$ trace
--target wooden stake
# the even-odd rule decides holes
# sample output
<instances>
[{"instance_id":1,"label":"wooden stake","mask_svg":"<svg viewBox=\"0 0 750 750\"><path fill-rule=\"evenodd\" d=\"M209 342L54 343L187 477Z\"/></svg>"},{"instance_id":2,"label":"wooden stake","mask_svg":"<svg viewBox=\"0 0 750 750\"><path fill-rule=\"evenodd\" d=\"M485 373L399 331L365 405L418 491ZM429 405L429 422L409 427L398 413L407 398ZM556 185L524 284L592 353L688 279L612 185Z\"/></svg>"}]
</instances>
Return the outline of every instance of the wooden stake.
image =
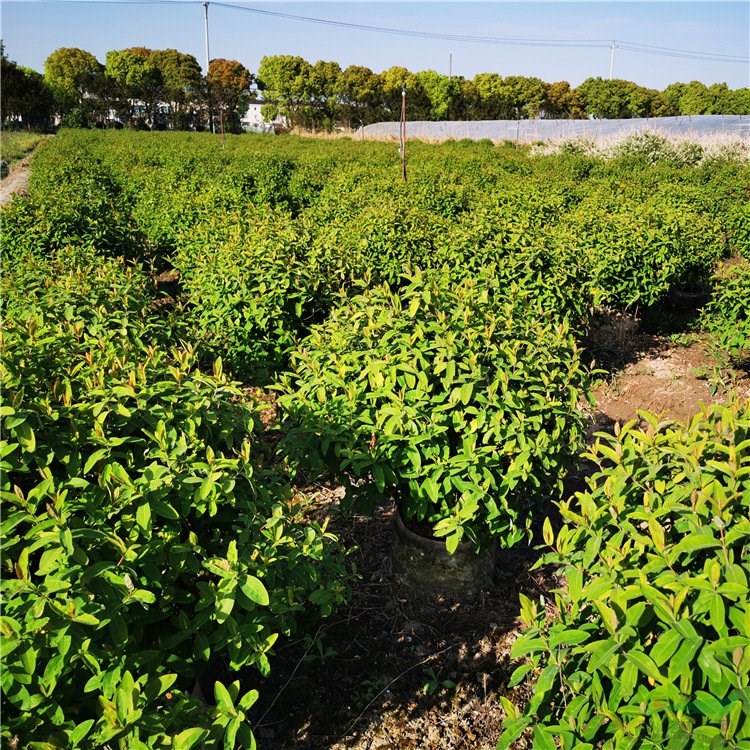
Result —
<instances>
[{"instance_id":1,"label":"wooden stake","mask_svg":"<svg viewBox=\"0 0 750 750\"><path fill-rule=\"evenodd\" d=\"M402 97L401 120L401 126L400 147L402 163L402 178L405 183L407 180L405 151L406 133L406 89L405 82L402 86Z\"/></svg>"}]
</instances>

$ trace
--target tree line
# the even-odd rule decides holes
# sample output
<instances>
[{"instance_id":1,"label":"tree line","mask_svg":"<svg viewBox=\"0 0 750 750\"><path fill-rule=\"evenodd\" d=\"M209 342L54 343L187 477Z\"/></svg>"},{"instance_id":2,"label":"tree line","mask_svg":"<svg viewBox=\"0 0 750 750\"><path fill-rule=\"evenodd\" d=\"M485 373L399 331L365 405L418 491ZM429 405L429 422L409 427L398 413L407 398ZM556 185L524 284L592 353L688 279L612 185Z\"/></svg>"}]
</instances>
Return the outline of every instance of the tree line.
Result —
<instances>
[{"instance_id":1,"label":"tree line","mask_svg":"<svg viewBox=\"0 0 750 750\"><path fill-rule=\"evenodd\" d=\"M71 127L105 127L114 125L146 129L201 130L209 128L212 121L231 131L240 131L240 119L251 97L254 77L239 61L213 58L205 77L195 57L173 49L159 50L136 47L108 52L103 65L89 52L76 48L61 48L49 55L44 64L44 74L17 65L6 57L2 49L1 114L3 126L19 125L32 129L49 129L57 124Z\"/></svg>"},{"instance_id":2,"label":"tree line","mask_svg":"<svg viewBox=\"0 0 750 750\"><path fill-rule=\"evenodd\" d=\"M395 66L377 74L364 66L353 65L342 70L337 63L322 61L311 64L299 56L282 55L262 58L258 71L258 84L268 102L264 109L269 117L279 114L286 116L291 125L305 129L353 128L379 121L398 120L401 110L402 86L406 89L408 118L412 120L454 120L622 118L709 114L750 114L750 88L730 90L725 83L708 86L700 82L672 84L663 91L646 88L629 81L590 78L574 89L567 81L547 83L536 77L502 76L497 73L479 73L471 79L440 74L432 70L413 73L403 67Z\"/></svg>"},{"instance_id":3,"label":"tree line","mask_svg":"<svg viewBox=\"0 0 750 750\"><path fill-rule=\"evenodd\" d=\"M229 132L241 131L241 119L251 101L260 98L264 103L261 111L268 122L283 117L291 127L309 131L351 129L379 121L397 120L400 116L403 91L407 96L407 115L410 120L453 120L626 118L711 114L750 114L750 88L730 89L724 82L707 86L701 82L673 83L661 92L625 80L591 77L575 88L565 81L547 83L536 77L480 73L469 79L428 70L415 73L396 65L378 74L361 64L343 68L334 61L316 61L313 65L298 55L263 56L255 75L236 60L212 59L205 77L195 57L173 49L157 50L138 47L108 52L103 65L90 53L77 48L59 48L46 59L43 74L17 65L2 52L0 107L3 126L43 130L59 124L77 127L123 126L152 129L203 130L218 126Z\"/></svg>"}]
</instances>

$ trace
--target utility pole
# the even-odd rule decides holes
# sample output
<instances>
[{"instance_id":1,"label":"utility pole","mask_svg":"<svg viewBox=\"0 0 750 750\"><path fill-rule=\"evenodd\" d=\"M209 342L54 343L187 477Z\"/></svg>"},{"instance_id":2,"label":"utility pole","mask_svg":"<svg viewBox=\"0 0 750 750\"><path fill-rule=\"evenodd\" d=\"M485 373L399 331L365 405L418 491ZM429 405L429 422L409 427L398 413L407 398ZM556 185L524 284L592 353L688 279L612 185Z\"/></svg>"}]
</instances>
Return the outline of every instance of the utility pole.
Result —
<instances>
[{"instance_id":1,"label":"utility pole","mask_svg":"<svg viewBox=\"0 0 750 750\"><path fill-rule=\"evenodd\" d=\"M205 14L205 53L206 71L206 75L208 72L208 68L210 60L209 49L209 37L208 14L209 3L207 1L203 3Z\"/></svg>"},{"instance_id":2,"label":"utility pole","mask_svg":"<svg viewBox=\"0 0 750 750\"><path fill-rule=\"evenodd\" d=\"M449 80L453 79L452 78L452 53L449 53Z\"/></svg>"},{"instance_id":3,"label":"utility pole","mask_svg":"<svg viewBox=\"0 0 750 750\"><path fill-rule=\"evenodd\" d=\"M203 2L205 22L204 26L205 28L205 72L207 80L208 78L209 66L210 62L209 45L208 6L209 8L209 1ZM210 91L208 91L209 103L209 114L210 128L212 133L215 132L214 127L211 103L211 96Z\"/></svg>"},{"instance_id":4,"label":"utility pole","mask_svg":"<svg viewBox=\"0 0 750 750\"><path fill-rule=\"evenodd\" d=\"M609 80L612 80L614 63L614 58L616 45L616 41L613 39L611 46L611 54L610 63L609 76Z\"/></svg>"}]
</instances>

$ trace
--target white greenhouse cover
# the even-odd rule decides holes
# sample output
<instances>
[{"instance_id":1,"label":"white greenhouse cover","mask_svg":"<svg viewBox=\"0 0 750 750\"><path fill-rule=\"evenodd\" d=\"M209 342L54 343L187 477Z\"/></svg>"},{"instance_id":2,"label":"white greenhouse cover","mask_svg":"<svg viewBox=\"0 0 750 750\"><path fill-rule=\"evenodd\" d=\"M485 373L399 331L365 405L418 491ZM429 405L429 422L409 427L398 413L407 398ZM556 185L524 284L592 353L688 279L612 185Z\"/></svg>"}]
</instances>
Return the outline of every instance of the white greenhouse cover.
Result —
<instances>
[{"instance_id":1,"label":"white greenhouse cover","mask_svg":"<svg viewBox=\"0 0 750 750\"><path fill-rule=\"evenodd\" d=\"M406 122L407 138L428 141L444 141L449 139L490 140L494 142L511 141L521 143L532 143L538 141L564 141L582 138L596 140L620 137L635 133L651 132L682 140L701 140L711 136L720 136L740 140L750 140L750 115L700 115L653 118L567 120L556 119L460 121L446 121L438 122L422 121ZM399 139L400 122L380 122L359 129L358 136L367 139Z\"/></svg>"}]
</instances>

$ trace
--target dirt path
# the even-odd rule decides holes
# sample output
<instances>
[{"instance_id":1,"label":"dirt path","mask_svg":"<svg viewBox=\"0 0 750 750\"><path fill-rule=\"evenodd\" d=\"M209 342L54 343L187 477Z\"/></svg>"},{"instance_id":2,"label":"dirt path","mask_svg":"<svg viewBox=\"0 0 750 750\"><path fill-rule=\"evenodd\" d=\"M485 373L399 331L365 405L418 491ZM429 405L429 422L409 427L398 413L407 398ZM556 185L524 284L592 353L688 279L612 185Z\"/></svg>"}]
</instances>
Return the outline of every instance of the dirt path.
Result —
<instances>
[{"instance_id":1,"label":"dirt path","mask_svg":"<svg viewBox=\"0 0 750 750\"><path fill-rule=\"evenodd\" d=\"M8 176L0 181L0 206L4 205L9 202L14 194L24 195L27 193L30 173L30 157L27 156L12 167Z\"/></svg>"}]
</instances>

